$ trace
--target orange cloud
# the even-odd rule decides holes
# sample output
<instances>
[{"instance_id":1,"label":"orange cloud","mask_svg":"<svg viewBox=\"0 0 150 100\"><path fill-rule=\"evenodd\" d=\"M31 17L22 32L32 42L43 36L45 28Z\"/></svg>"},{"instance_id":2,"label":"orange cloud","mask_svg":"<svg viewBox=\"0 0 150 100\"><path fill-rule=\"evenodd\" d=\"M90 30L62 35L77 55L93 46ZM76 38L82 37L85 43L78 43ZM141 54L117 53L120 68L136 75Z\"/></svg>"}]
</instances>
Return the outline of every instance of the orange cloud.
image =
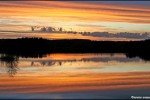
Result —
<instances>
[{"instance_id":1,"label":"orange cloud","mask_svg":"<svg viewBox=\"0 0 150 100\"><path fill-rule=\"evenodd\" d=\"M150 77L150 76L149 72L137 72L129 73L130 72L126 73L88 73L90 74L87 73L79 75L76 75L72 73L68 74L59 73L51 77L47 76L22 76L14 77L13 79L5 76L2 76L0 79L0 93L5 93L6 91L12 93L47 93L68 92L96 90L102 91L103 90L111 90L116 89L114 90L120 89L139 88L149 88L150 86L150 79L147 77Z\"/></svg>"},{"instance_id":2,"label":"orange cloud","mask_svg":"<svg viewBox=\"0 0 150 100\"><path fill-rule=\"evenodd\" d=\"M133 6L123 5L118 5L102 4L100 3L96 4L92 4L84 2L83 3L79 2L65 2L43 1L45 2L39 1L25 1L17 2L13 1L11 2L1 2L0 5L1 6L0 8L1 16L34 16L47 17L51 17L60 18L64 20L74 20L93 21L106 21L121 22L140 23L150 23L150 12L149 7L138 6L134 5ZM8 7L9 5L9 9Z\"/></svg>"}]
</instances>

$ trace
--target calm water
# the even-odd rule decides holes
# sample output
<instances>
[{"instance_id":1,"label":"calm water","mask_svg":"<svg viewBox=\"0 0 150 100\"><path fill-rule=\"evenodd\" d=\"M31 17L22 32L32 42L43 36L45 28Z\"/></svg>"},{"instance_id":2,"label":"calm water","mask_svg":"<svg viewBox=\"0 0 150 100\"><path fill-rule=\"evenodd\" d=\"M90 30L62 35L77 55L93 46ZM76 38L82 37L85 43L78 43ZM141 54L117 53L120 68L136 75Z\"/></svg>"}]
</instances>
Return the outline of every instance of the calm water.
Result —
<instances>
[{"instance_id":1,"label":"calm water","mask_svg":"<svg viewBox=\"0 0 150 100\"><path fill-rule=\"evenodd\" d=\"M25 99L34 98L43 98L47 99L48 98L55 99L84 98L84 99L91 98L106 99L113 98L111 99L119 98L117 99L125 98L129 99L133 96L150 96L150 61L145 61L137 57L133 58L128 58L123 54L49 54L41 58L24 58L13 56L8 56L9 58L5 59L1 59L0 64L0 98L20 98ZM3 54L0 55L3 56Z\"/></svg>"}]
</instances>

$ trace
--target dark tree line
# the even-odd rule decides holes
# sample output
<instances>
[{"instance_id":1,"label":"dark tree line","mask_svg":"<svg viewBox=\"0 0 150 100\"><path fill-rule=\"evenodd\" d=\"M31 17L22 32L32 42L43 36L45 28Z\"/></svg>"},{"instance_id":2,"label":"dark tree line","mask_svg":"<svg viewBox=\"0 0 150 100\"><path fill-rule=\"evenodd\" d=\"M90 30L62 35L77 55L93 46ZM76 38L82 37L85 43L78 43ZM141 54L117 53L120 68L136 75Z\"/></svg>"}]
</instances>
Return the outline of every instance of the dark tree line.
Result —
<instances>
[{"instance_id":1,"label":"dark tree line","mask_svg":"<svg viewBox=\"0 0 150 100\"><path fill-rule=\"evenodd\" d=\"M0 53L10 54L14 54L19 56L26 57L30 56L35 57L41 57L49 53L125 53L128 57L132 58L137 56L148 60L150 59L150 40L136 41L95 41L78 39L74 39L68 40L69 39L59 40L50 40L39 38L22 38L20 39L0 39Z\"/></svg>"}]
</instances>

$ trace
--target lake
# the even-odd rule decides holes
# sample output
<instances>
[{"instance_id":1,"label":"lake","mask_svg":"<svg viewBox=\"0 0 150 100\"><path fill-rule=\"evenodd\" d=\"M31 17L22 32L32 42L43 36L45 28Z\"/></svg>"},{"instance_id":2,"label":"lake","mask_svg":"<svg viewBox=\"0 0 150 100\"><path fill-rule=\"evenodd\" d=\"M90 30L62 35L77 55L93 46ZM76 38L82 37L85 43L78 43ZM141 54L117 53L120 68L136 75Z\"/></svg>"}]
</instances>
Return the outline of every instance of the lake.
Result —
<instances>
[{"instance_id":1,"label":"lake","mask_svg":"<svg viewBox=\"0 0 150 100\"><path fill-rule=\"evenodd\" d=\"M73 54L69 53L65 54L61 53L54 54L47 54L42 57L38 58L34 57L25 58L8 55L0 54L1 57L7 56L7 59L0 59L0 98L7 99L66 99L129 99L133 96L150 96L150 61L146 61L142 59L137 57L131 58L128 57L124 54L120 53L116 54L116 53L112 54L106 53L95 53Z\"/></svg>"}]
</instances>

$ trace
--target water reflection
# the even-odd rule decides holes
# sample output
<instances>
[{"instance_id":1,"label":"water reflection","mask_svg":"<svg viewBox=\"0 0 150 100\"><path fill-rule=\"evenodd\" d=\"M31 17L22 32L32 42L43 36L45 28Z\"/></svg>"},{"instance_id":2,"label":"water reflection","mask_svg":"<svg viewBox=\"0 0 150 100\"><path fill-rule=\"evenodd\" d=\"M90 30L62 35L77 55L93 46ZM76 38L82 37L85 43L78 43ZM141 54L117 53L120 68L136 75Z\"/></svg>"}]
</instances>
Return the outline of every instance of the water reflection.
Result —
<instances>
[{"instance_id":1,"label":"water reflection","mask_svg":"<svg viewBox=\"0 0 150 100\"><path fill-rule=\"evenodd\" d=\"M63 94L62 100L69 97L72 98L76 97L85 99L89 98L93 99L94 98L103 98L107 99L108 97L116 99L116 98L129 99L131 95L148 95L150 92L150 67L149 69L150 62L142 60L138 57L129 58L124 54L48 54L44 57L38 58L29 57L27 58L18 56L2 54L0 56L0 76L1 74L0 81L0 98L9 98L14 99L19 98L23 98L27 99L32 98L36 99L41 97L45 97L46 99L50 99L50 98L54 99L52 94L59 96ZM22 93L25 96L21 96ZM7 72L5 71L7 67ZM10 77L8 77L8 73ZM12 76L16 76L12 78ZM2 94L5 93L5 95Z\"/></svg>"},{"instance_id":2,"label":"water reflection","mask_svg":"<svg viewBox=\"0 0 150 100\"><path fill-rule=\"evenodd\" d=\"M3 66L7 67L7 71L9 75L9 76L13 77L17 72L20 69L17 67L23 67L21 66L28 67L35 67L40 66L38 67L44 66L48 67L52 66L53 67L58 66L56 67L63 66L61 67L66 66L79 66L83 65L82 66L81 68L76 67L76 69L86 69L87 66L91 66L87 68L90 69L92 69L91 68L96 70L100 69L99 65L103 64L103 67L105 63L107 66L113 62L115 62L111 65L117 68L117 65L113 65L116 64L123 64L127 65L127 68L125 69L120 69L123 70L132 69L130 68L132 67L128 68L129 64L131 66L135 66L131 63L137 63L137 62L139 63L135 65L138 66L140 65L140 62L144 64L146 62L144 61L138 57L132 57L128 58L125 54L111 54L105 53L107 54L102 53L104 54L47 54L46 56L42 57L38 58L40 57L35 58L33 57L26 58L13 55L3 54L0 55L0 60L1 66ZM114 69L109 68L110 70L114 70L116 68L112 68ZM144 66L143 69L145 68ZM121 68L117 69L118 70ZM31 56L30 54L29 56ZM94 67L91 67L92 66Z\"/></svg>"},{"instance_id":3,"label":"water reflection","mask_svg":"<svg viewBox=\"0 0 150 100\"><path fill-rule=\"evenodd\" d=\"M6 66L8 70L9 71L7 71L10 77L13 77L17 72L19 68L18 67L17 68L18 64L19 57L11 55L3 54L1 54L0 57L0 62L2 66Z\"/></svg>"},{"instance_id":4,"label":"water reflection","mask_svg":"<svg viewBox=\"0 0 150 100\"><path fill-rule=\"evenodd\" d=\"M39 62L41 66L51 66L56 64L56 62L50 61L41 61L43 62ZM36 62L34 61L32 61L31 64L31 66L37 66Z\"/></svg>"}]
</instances>

